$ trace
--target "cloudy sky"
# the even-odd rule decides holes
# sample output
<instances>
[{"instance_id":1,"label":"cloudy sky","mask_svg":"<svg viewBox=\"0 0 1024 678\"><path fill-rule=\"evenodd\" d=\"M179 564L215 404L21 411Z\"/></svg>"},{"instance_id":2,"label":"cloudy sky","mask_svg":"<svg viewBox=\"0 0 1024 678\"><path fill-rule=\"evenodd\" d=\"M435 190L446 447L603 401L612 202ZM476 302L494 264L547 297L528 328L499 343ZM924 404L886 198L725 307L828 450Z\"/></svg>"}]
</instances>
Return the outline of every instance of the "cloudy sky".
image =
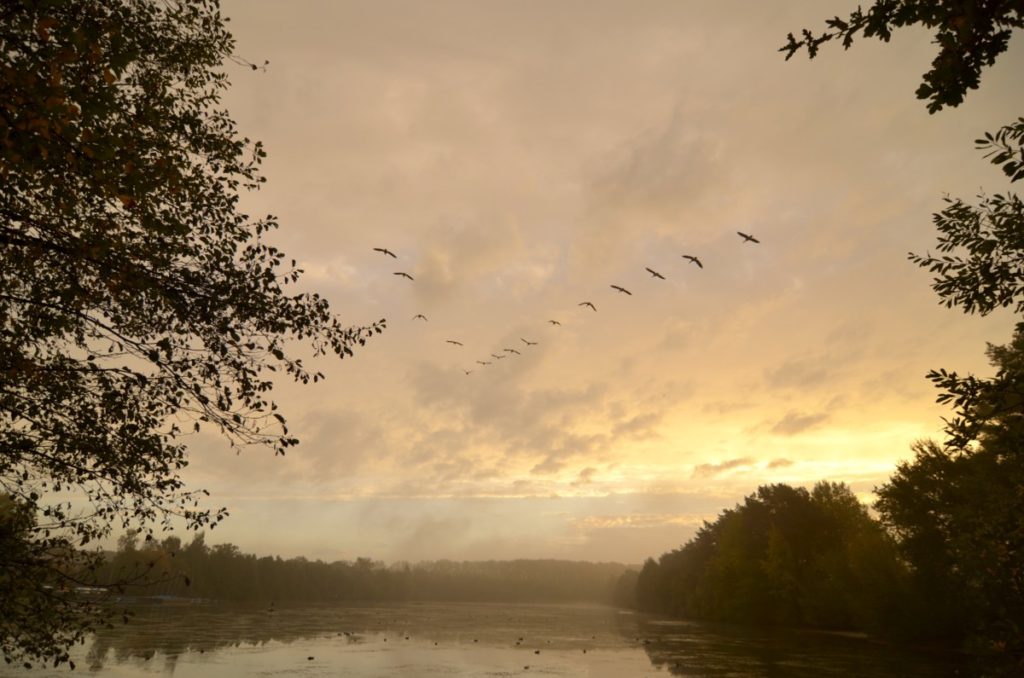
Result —
<instances>
[{"instance_id":1,"label":"cloudy sky","mask_svg":"<svg viewBox=\"0 0 1024 678\"><path fill-rule=\"evenodd\" d=\"M302 289L317 289L353 325L388 318L388 329L350 360L318 363L329 379L313 387L282 385L277 396L302 444L284 459L258 448L235 453L213 436L195 442L188 477L233 514L207 541L232 541L247 551L335 559L369 556L382 559L554 557L636 562L682 544L701 523L765 482L847 481L866 501L918 438L940 435L942 411L924 374L935 366L985 372L984 341L1005 341L1013 320L1008 314L974 319L938 306L927 275L905 259L935 242L930 217L943 196L1002 190L1006 181L973 150L973 139L1024 111L1024 47L1018 39L962 107L931 116L913 94L935 51L924 31L900 31L889 45L864 41L847 53L832 44L814 62L777 53L787 33L852 10L853 2L528 1L512 2L284 2L232 0L224 3L243 58L271 63L265 73L232 66L228 105L243 132L267 145L266 189L245 199L247 211L278 214L284 227L274 239L307 270ZM755 234L761 244L742 243L737 230ZM396 261L372 250L385 245L399 255ZM698 254L703 270L680 257Z\"/></svg>"}]
</instances>

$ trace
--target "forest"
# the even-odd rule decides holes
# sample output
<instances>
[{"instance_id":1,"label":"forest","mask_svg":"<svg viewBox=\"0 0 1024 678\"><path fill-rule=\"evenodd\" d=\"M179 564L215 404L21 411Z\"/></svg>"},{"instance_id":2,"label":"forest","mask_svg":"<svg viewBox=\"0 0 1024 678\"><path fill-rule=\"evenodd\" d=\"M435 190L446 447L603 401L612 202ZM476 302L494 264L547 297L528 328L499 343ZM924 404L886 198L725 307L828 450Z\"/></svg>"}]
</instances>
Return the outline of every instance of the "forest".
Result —
<instances>
[{"instance_id":1,"label":"forest","mask_svg":"<svg viewBox=\"0 0 1024 678\"><path fill-rule=\"evenodd\" d=\"M336 562L246 554L233 544L206 545L203 533L196 534L187 545L174 535L161 540L140 540L137 533L120 538L117 551L109 554L96 574L96 581L135 582L117 588L121 601L166 596L275 604L302 603L438 601L479 602L581 602L610 603L626 566L616 563L598 563L552 560L529 560L462 562L443 560L411 564L402 562L389 564L367 558Z\"/></svg>"}]
</instances>

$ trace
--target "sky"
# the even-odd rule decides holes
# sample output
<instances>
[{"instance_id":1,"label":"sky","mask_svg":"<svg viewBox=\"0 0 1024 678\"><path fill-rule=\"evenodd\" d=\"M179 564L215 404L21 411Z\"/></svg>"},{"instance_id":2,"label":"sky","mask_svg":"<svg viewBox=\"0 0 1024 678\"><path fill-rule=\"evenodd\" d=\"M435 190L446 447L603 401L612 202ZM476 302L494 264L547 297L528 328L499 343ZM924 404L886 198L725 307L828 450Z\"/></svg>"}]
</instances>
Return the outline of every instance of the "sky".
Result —
<instances>
[{"instance_id":1,"label":"sky","mask_svg":"<svg viewBox=\"0 0 1024 678\"><path fill-rule=\"evenodd\" d=\"M301 444L284 458L260 447L236 451L211 433L195 439L185 479L232 513L206 540L234 542L247 552L337 560L366 556L381 560L559 558L636 562L682 545L700 525L766 483L847 482L866 503L918 439L941 436L943 410L924 374L937 367L988 374L984 344L1010 338L1011 314L971 317L939 306L927 274L906 259L935 245L931 216L946 194L966 197L1006 189L1005 178L974 149L972 140L1021 114L1024 49L1018 37L960 108L931 115L913 93L935 53L928 32L898 31L890 44L862 40L847 52L828 44L814 61L778 53L786 34L853 10L855 2L520 1L366 2L226 0L239 56L269 65L264 72L229 66L232 87L224 100L243 133L266 144L265 187L242 201L249 214L277 214L283 226L272 238L306 270L297 290L318 290L352 326L387 318L388 329L349 359L317 361L328 380L314 386L280 385L275 395ZM754 234L761 243L744 243L736 231ZM701 269L680 255L698 255Z\"/></svg>"}]
</instances>

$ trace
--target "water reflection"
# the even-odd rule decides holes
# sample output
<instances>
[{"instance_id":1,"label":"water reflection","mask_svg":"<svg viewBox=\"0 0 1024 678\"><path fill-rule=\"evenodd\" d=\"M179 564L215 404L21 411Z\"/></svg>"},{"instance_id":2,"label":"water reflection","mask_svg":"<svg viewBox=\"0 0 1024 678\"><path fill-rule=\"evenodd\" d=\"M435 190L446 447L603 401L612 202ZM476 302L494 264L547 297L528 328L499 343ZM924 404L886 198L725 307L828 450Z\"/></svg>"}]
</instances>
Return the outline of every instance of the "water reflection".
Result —
<instances>
[{"instance_id":1,"label":"water reflection","mask_svg":"<svg viewBox=\"0 0 1024 678\"><path fill-rule=\"evenodd\" d=\"M908 678L936 678L960 675L962 658L952 653L947 655L928 654L873 642L862 635L786 629L748 629L732 626L690 622L647 619L638 622L644 648L652 664L674 675L691 676L811 677L816 676L902 676Z\"/></svg>"},{"instance_id":2,"label":"water reflection","mask_svg":"<svg viewBox=\"0 0 1024 678\"><path fill-rule=\"evenodd\" d=\"M117 675L151 675L156 672L179 675L248 675L271 672L277 675L335 675L340 666L352 676L514 675L521 674L612 676L672 675L683 676L783 677L858 676L934 678L956 675L957 666L948 658L911 653L858 638L789 631L760 632L712 625L661 620L602 607L580 606L437 604L352 607L248 607L167 603L140 607L131 623L99 632L82 657L91 671L101 676L116 668Z\"/></svg>"}]
</instances>

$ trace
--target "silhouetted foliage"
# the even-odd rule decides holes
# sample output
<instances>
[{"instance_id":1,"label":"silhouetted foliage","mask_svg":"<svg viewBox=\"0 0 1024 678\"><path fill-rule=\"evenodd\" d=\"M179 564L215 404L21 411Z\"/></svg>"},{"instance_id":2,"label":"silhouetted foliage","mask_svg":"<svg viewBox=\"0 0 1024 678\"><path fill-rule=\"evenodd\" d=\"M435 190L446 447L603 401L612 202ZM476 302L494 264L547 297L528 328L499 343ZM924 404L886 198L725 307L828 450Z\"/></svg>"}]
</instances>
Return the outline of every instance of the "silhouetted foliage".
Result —
<instances>
[{"instance_id":1,"label":"silhouetted foliage","mask_svg":"<svg viewBox=\"0 0 1024 678\"><path fill-rule=\"evenodd\" d=\"M1024 503L1024 325L1019 323L1009 346L989 346L988 355L997 372L990 380L941 369L927 375L940 391L937 401L953 406L955 415L946 421L946 444L916 443L914 461L901 464L889 482L879 489L878 508L910 569L912 593L907 603L925 636L965 639L975 654L988 658L985 673L1015 675L1024 673ZM916 94L927 99L930 113L961 103L968 90L979 87L981 70L1006 50L1013 30L1024 26L1024 4L1018 0L990 0L979 2L924 2L920 0L877 0L870 9L827 21L830 30L818 35L806 30L799 41L791 34L783 49L788 58L804 47L812 59L823 42L839 37L848 48L857 34L888 40L893 29L916 24L935 29L939 53ZM1024 314L1024 202L1014 193L981 196L975 205L953 197L933 219L939 234L937 255L909 255L910 260L935 274L933 288L945 306L983 315L1005 307ZM1014 183L1024 177L1024 117L976 140L976 147Z\"/></svg>"},{"instance_id":2,"label":"silhouetted foliage","mask_svg":"<svg viewBox=\"0 0 1024 678\"><path fill-rule=\"evenodd\" d=\"M902 585L903 572L890 539L845 485L821 482L811 491L780 484L761 487L741 504L722 513L714 523L706 523L686 545L645 563L636 583L636 600L640 610L690 618L749 624L801 626L835 629L879 630L886 623L885 613Z\"/></svg>"},{"instance_id":3,"label":"silhouetted foliage","mask_svg":"<svg viewBox=\"0 0 1024 678\"><path fill-rule=\"evenodd\" d=\"M176 514L194 529L217 521L224 513L201 508L197 494L186 490L177 472L187 464L183 435L207 423L237 444L263 443L282 453L295 443L270 397L272 371L305 382L321 378L284 352L289 338L310 343L315 354L348 355L383 323L355 329L343 325L319 295L285 292L301 273L264 239L278 224L273 217L255 220L238 211L239 193L259 187L262 146L238 135L231 117L217 106L228 82L224 62L251 66L232 56L233 43L215 0L5 0L0 6L0 356L0 490L11 525L0 558L5 593L0 635L4 658L64 660L67 643L86 627L89 608L65 594L97 560L78 551L119 526L147 530Z\"/></svg>"},{"instance_id":4,"label":"silhouetted foliage","mask_svg":"<svg viewBox=\"0 0 1024 678\"><path fill-rule=\"evenodd\" d=\"M917 598L938 601L937 609L924 623L939 624L966 638L973 651L994 661L994 668L1012 676L1024 671L1024 520L1024 385L1024 326L1022 322L1008 346L989 346L988 356L997 370L996 378L986 381L972 380L977 387L961 407L961 421L970 423L967 445L956 439L944 447L929 441L915 445L915 460L900 465L890 481L879 490L878 510L898 539L901 552L913 569Z\"/></svg>"},{"instance_id":5,"label":"silhouetted foliage","mask_svg":"<svg viewBox=\"0 0 1024 678\"><path fill-rule=\"evenodd\" d=\"M934 113L946 106L957 107L963 100L968 90L978 88L982 69L993 64L998 56L1006 51L1013 30L1024 27L1024 4L1017 0L981 0L974 2L964 2L924 0L877 0L865 11L859 6L846 19L836 16L825 21L828 29L819 34L804 28L799 39L790 33L786 44L779 50L786 53L787 60L804 48L812 60L823 43L838 39L847 50L858 35L888 42L894 30L910 26L919 26L935 30L934 42L940 48L916 93L918 98L927 99L929 112Z\"/></svg>"},{"instance_id":6,"label":"silhouetted foliage","mask_svg":"<svg viewBox=\"0 0 1024 678\"><path fill-rule=\"evenodd\" d=\"M945 198L948 206L933 217L939 236L937 248L941 256L909 254L910 260L936 275L933 288L946 308L959 307L967 313L986 315L1000 308L1013 308L1016 313L1024 313L1024 204L1015 193L980 196L976 206L959 199ZM1024 118L1002 128L994 135L987 133L975 143L980 150L989 150L985 155L1015 182L1024 176ZM938 372L928 376L938 382Z\"/></svg>"},{"instance_id":7,"label":"silhouetted foliage","mask_svg":"<svg viewBox=\"0 0 1024 678\"><path fill-rule=\"evenodd\" d=\"M878 0L866 11L859 8L845 20L836 17L827 21L829 30L817 35L805 28L799 41L791 33L782 49L788 59L805 47L813 59L822 43L839 37L848 49L857 34L888 40L894 28L916 25L937 29L935 42L941 48L917 95L930 100L930 113L961 103L967 91L978 87L982 67L991 65L1006 48L1013 31L1024 26L1024 4L1018 0L988 0L981 2L928 2L921 0ZM946 198L947 207L932 216L938 233L937 256L909 253L910 260L934 274L933 288L945 306L986 315L1000 308L1012 308L1018 314L1024 313L1024 202L1014 193L981 196L976 206L958 198ZM953 404L958 413L947 425L948 445L961 448L972 442L978 424L965 414L974 411L974 403L984 393L990 400L1001 384L939 369L928 373L928 378L942 390L938 402ZM992 133L986 133L975 142L978 148L1014 182L1024 177L1024 117Z\"/></svg>"}]
</instances>

